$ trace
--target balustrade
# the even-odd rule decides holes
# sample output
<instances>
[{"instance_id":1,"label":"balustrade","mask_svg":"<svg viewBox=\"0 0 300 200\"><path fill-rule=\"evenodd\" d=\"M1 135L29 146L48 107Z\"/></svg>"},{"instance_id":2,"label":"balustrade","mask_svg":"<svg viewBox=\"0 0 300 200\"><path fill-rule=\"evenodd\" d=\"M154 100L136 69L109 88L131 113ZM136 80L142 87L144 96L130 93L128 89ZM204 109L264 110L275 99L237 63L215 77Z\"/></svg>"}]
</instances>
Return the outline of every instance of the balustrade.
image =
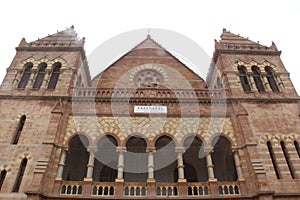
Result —
<instances>
[{"instance_id":1,"label":"balustrade","mask_svg":"<svg viewBox=\"0 0 300 200\"><path fill-rule=\"evenodd\" d=\"M191 184L188 187L188 195L191 196L205 196L210 194L209 190L209 186L207 185Z\"/></svg>"},{"instance_id":2,"label":"balustrade","mask_svg":"<svg viewBox=\"0 0 300 200\"><path fill-rule=\"evenodd\" d=\"M125 186L124 189L124 196L146 196L146 186L138 185L133 185L131 186Z\"/></svg>"},{"instance_id":3,"label":"balustrade","mask_svg":"<svg viewBox=\"0 0 300 200\"><path fill-rule=\"evenodd\" d=\"M65 195L82 195L82 185L81 185L77 183L65 183L67 184L63 184L61 188L60 194Z\"/></svg>"},{"instance_id":4,"label":"balustrade","mask_svg":"<svg viewBox=\"0 0 300 200\"><path fill-rule=\"evenodd\" d=\"M113 186L110 184L94 184L92 187L92 195L99 196L114 196L115 190L114 186Z\"/></svg>"},{"instance_id":5,"label":"balustrade","mask_svg":"<svg viewBox=\"0 0 300 200\"><path fill-rule=\"evenodd\" d=\"M162 186L157 186L156 189L156 196L178 196L179 194L178 195L178 190L177 186L165 185L167 186L160 185Z\"/></svg>"},{"instance_id":6,"label":"balustrade","mask_svg":"<svg viewBox=\"0 0 300 200\"><path fill-rule=\"evenodd\" d=\"M82 97L105 98L172 98L176 99L177 98L181 99L202 98L209 98L207 99L216 98L221 98L225 95L223 90L182 90L154 89L150 88L138 89L137 90L133 89L116 89L110 88L106 89L96 88L74 88L72 93L73 97Z\"/></svg>"},{"instance_id":7,"label":"balustrade","mask_svg":"<svg viewBox=\"0 0 300 200\"><path fill-rule=\"evenodd\" d=\"M234 183L220 183L219 186L219 194L222 195L239 195L240 193L240 189L238 185Z\"/></svg>"}]
</instances>

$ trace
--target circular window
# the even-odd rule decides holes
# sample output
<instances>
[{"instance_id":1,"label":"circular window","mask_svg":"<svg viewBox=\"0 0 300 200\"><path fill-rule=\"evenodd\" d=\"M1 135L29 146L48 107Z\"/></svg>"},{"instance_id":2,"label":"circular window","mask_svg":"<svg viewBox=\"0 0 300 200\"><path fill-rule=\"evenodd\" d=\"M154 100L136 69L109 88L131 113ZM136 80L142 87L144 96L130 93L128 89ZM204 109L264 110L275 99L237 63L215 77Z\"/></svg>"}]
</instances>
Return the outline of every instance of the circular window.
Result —
<instances>
[{"instance_id":1,"label":"circular window","mask_svg":"<svg viewBox=\"0 0 300 200\"><path fill-rule=\"evenodd\" d=\"M135 84L139 87L157 87L158 85L163 83L163 76L158 72L154 70L152 70L146 69L148 70L143 70L137 73L134 79Z\"/></svg>"}]
</instances>

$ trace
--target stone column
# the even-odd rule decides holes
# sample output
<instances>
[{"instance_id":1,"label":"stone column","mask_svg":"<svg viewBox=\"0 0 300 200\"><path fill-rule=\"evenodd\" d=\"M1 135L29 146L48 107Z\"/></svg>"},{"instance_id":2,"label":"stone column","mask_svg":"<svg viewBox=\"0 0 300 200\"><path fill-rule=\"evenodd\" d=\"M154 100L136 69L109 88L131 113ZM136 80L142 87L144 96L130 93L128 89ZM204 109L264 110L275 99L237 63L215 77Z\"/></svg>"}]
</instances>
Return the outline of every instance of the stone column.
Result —
<instances>
[{"instance_id":1,"label":"stone column","mask_svg":"<svg viewBox=\"0 0 300 200\"><path fill-rule=\"evenodd\" d=\"M251 85L251 89L254 91L258 91L253 77L252 75L248 76L249 78L249 82Z\"/></svg>"},{"instance_id":2,"label":"stone column","mask_svg":"<svg viewBox=\"0 0 300 200\"><path fill-rule=\"evenodd\" d=\"M84 177L84 181L92 181L93 174L94 162L94 154L96 150L96 147L90 147L88 148L89 156L89 160L87 166L87 173L85 179Z\"/></svg>"},{"instance_id":3,"label":"stone column","mask_svg":"<svg viewBox=\"0 0 300 200\"><path fill-rule=\"evenodd\" d=\"M272 90L268 81L266 75L262 75L263 81L265 88L265 90L269 92L269 91L273 91Z\"/></svg>"},{"instance_id":4,"label":"stone column","mask_svg":"<svg viewBox=\"0 0 300 200\"><path fill-rule=\"evenodd\" d=\"M124 182L123 174L124 168L124 154L126 151L126 147L117 147L117 151L119 154L118 160L118 164L117 169L118 167L118 172L116 182Z\"/></svg>"},{"instance_id":5,"label":"stone column","mask_svg":"<svg viewBox=\"0 0 300 200\"><path fill-rule=\"evenodd\" d=\"M208 181L210 182L214 182L218 180L214 177L214 166L212 162L212 159L211 154L214 152L212 151L214 150L210 149L206 156L207 167L208 173Z\"/></svg>"},{"instance_id":6,"label":"stone column","mask_svg":"<svg viewBox=\"0 0 300 200\"><path fill-rule=\"evenodd\" d=\"M17 71L17 73L13 81L13 87L16 88L17 88L18 83L19 83L22 71Z\"/></svg>"},{"instance_id":7,"label":"stone column","mask_svg":"<svg viewBox=\"0 0 300 200\"><path fill-rule=\"evenodd\" d=\"M46 89L48 84L51 71L47 70L46 69L44 79L42 84L42 88L45 88Z\"/></svg>"},{"instance_id":8,"label":"stone column","mask_svg":"<svg viewBox=\"0 0 300 200\"><path fill-rule=\"evenodd\" d=\"M36 70L32 70L32 71L29 78L28 82L26 86L28 88L32 88L34 76L35 76Z\"/></svg>"},{"instance_id":9,"label":"stone column","mask_svg":"<svg viewBox=\"0 0 300 200\"><path fill-rule=\"evenodd\" d=\"M59 163L58 164L58 168L56 180L62 180L63 169L64 169L66 157L67 156L68 148L64 147L63 146L62 151Z\"/></svg>"},{"instance_id":10,"label":"stone column","mask_svg":"<svg viewBox=\"0 0 300 200\"><path fill-rule=\"evenodd\" d=\"M234 161L235 163L237 173L238 177L239 182L240 181L244 181L245 180L243 176L241 165L240 160L238 154L238 150L233 150Z\"/></svg>"},{"instance_id":11,"label":"stone column","mask_svg":"<svg viewBox=\"0 0 300 200\"><path fill-rule=\"evenodd\" d=\"M154 157L153 153L155 152L155 147L148 147L146 151L148 154L148 177L147 182L155 182L154 175Z\"/></svg>"},{"instance_id":12,"label":"stone column","mask_svg":"<svg viewBox=\"0 0 300 200\"><path fill-rule=\"evenodd\" d=\"M281 80L280 76L277 76L273 75L274 78L280 92L284 91L284 87L282 79Z\"/></svg>"},{"instance_id":13,"label":"stone column","mask_svg":"<svg viewBox=\"0 0 300 200\"><path fill-rule=\"evenodd\" d=\"M184 176L184 171L183 158L182 154L184 153L185 149L184 147L176 147L175 150L177 154L177 160L178 166L177 164L178 172L178 182L186 182L186 180Z\"/></svg>"}]
</instances>

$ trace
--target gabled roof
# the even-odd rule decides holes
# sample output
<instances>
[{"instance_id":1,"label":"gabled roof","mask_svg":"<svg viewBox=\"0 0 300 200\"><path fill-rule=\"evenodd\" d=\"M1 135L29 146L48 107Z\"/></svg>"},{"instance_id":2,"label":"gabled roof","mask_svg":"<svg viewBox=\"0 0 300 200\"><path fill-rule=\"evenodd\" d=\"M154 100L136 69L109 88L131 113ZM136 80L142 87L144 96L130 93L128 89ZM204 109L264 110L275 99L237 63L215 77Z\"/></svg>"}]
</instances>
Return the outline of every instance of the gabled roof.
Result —
<instances>
[{"instance_id":1,"label":"gabled roof","mask_svg":"<svg viewBox=\"0 0 300 200\"><path fill-rule=\"evenodd\" d=\"M177 71L186 70L186 72L189 76L191 82L198 82L200 88L206 88L206 84L203 78L201 77L188 67L179 59L159 44L148 34L147 37L142 41L114 62L108 66L105 70L100 73L93 78L94 86L100 87L99 83L101 82L101 79L111 79L111 83L113 80L112 79L116 80L121 77L117 77L116 73L111 72L117 69L115 67L119 68L119 72L121 71L125 72L131 68L142 66L146 64L151 64L155 63L159 65L169 65L170 68L176 68ZM169 64L164 63L166 59L171 59L173 63L167 63ZM109 76L105 76L105 74L109 74ZM131 64L124 64L124 62ZM177 68L181 65L180 69ZM174 65L174 61L176 64Z\"/></svg>"},{"instance_id":2,"label":"gabled roof","mask_svg":"<svg viewBox=\"0 0 300 200\"><path fill-rule=\"evenodd\" d=\"M141 42L135 47L131 50L131 51L139 49L147 49L145 48L159 49L166 50L161 46L157 43L157 42L152 39L150 35L147 35L147 38Z\"/></svg>"}]
</instances>

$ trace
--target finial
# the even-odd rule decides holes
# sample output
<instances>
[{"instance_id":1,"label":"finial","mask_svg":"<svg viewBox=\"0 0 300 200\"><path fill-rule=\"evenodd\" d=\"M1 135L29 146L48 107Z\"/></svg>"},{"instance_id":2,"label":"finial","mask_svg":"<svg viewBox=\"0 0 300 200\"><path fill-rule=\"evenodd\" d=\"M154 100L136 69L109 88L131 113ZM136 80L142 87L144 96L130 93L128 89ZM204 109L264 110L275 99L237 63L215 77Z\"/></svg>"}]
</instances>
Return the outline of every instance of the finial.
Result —
<instances>
[{"instance_id":1,"label":"finial","mask_svg":"<svg viewBox=\"0 0 300 200\"><path fill-rule=\"evenodd\" d=\"M223 32L226 32L226 28L223 28Z\"/></svg>"},{"instance_id":2,"label":"finial","mask_svg":"<svg viewBox=\"0 0 300 200\"><path fill-rule=\"evenodd\" d=\"M73 25L69 28L74 29L74 25Z\"/></svg>"},{"instance_id":3,"label":"finial","mask_svg":"<svg viewBox=\"0 0 300 200\"><path fill-rule=\"evenodd\" d=\"M148 26L147 31L147 38L151 38L150 32L150 28Z\"/></svg>"}]
</instances>

